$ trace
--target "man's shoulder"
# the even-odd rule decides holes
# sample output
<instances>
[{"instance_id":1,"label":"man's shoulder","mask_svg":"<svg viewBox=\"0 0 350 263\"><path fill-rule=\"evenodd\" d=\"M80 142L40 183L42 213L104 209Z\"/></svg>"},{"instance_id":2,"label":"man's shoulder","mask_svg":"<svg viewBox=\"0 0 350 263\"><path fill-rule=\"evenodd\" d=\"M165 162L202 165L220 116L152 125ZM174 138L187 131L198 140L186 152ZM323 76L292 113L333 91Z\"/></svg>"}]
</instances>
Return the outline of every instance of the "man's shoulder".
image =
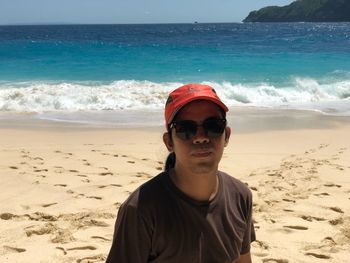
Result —
<instances>
[{"instance_id":1,"label":"man's shoulder","mask_svg":"<svg viewBox=\"0 0 350 263\"><path fill-rule=\"evenodd\" d=\"M220 171L221 176L223 183L223 187L231 192L234 192L246 197L251 197L251 192L248 186L243 182L236 178L231 176L228 174L224 172Z\"/></svg>"},{"instance_id":2,"label":"man's shoulder","mask_svg":"<svg viewBox=\"0 0 350 263\"><path fill-rule=\"evenodd\" d=\"M164 192L164 184L163 180L165 175L164 171L156 176L144 183L131 193L129 197L127 198L123 204L123 206L126 206L139 207L141 203L143 205L151 203L155 200L161 197L161 196Z\"/></svg>"}]
</instances>

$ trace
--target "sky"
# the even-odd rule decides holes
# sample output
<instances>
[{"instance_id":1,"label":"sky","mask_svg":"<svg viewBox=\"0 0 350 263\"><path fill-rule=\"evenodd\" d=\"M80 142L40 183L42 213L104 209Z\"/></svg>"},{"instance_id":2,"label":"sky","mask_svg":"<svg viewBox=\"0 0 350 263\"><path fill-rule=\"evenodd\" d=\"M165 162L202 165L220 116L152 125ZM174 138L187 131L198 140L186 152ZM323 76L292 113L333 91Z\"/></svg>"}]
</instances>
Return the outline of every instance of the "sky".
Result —
<instances>
[{"instance_id":1,"label":"sky","mask_svg":"<svg viewBox=\"0 0 350 263\"><path fill-rule=\"evenodd\" d=\"M250 11L256 10L262 7L273 5L282 6L293 2L293 0L0 0L0 25L15 24L53 24L62 23L85 24L118 24L141 23L193 23L194 21L201 22L240 22L248 15Z\"/></svg>"}]
</instances>

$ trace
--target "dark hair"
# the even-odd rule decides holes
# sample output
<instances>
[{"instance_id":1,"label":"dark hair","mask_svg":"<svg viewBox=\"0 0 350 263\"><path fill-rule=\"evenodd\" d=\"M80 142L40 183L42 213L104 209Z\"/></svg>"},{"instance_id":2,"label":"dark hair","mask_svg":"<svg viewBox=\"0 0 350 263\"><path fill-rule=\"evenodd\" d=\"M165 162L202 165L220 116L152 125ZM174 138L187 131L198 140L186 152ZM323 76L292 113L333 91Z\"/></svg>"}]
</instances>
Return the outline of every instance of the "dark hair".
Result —
<instances>
[{"instance_id":1,"label":"dark hair","mask_svg":"<svg viewBox=\"0 0 350 263\"><path fill-rule=\"evenodd\" d=\"M164 170L165 172L169 172L170 170L170 169L174 168L176 161L176 156L174 152L170 152L168 156L165 163Z\"/></svg>"}]
</instances>

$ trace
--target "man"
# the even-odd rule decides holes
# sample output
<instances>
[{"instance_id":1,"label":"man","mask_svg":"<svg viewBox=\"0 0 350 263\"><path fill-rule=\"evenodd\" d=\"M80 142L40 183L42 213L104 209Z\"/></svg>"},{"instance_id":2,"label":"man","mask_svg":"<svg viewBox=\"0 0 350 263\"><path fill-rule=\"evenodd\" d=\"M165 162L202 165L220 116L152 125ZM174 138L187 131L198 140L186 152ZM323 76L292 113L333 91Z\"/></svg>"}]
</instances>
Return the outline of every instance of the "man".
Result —
<instances>
[{"instance_id":1,"label":"man","mask_svg":"<svg viewBox=\"0 0 350 263\"><path fill-rule=\"evenodd\" d=\"M252 195L248 188L241 182L217 169L223 153L224 147L228 144L231 132L230 128L226 126L226 113L228 109L210 86L198 84L187 84L177 89L170 94L165 107L165 119L167 131L163 136L163 140L170 153L165 166L165 171L144 184L131 194L119 210L116 223L113 243L107 259L107 263L143 263L147 262L160 263L251 263L250 243L255 240L255 234L252 222Z\"/></svg>"}]
</instances>

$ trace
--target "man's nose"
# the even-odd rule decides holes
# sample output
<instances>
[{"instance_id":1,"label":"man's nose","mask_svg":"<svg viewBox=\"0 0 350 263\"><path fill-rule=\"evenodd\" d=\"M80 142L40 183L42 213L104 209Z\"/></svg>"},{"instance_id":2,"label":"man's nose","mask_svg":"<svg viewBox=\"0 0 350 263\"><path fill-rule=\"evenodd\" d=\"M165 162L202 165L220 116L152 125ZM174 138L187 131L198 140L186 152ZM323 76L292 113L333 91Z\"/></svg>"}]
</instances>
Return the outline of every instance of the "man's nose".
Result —
<instances>
[{"instance_id":1,"label":"man's nose","mask_svg":"<svg viewBox=\"0 0 350 263\"><path fill-rule=\"evenodd\" d=\"M209 142L209 138L206 133L203 127L201 126L197 126L197 130L196 134L193 138L193 143L196 144L207 143Z\"/></svg>"}]
</instances>

